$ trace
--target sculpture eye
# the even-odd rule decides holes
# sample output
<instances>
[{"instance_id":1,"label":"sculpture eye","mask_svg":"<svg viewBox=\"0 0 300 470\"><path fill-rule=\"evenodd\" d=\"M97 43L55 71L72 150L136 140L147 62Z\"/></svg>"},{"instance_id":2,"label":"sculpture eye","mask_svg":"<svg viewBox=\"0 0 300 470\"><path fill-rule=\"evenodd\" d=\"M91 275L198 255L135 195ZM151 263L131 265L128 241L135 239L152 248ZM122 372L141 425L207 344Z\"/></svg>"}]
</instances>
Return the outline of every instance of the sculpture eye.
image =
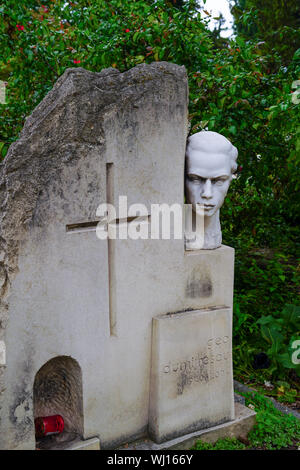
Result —
<instances>
[{"instance_id":1,"label":"sculpture eye","mask_svg":"<svg viewBox=\"0 0 300 470\"><path fill-rule=\"evenodd\" d=\"M224 182L224 180L222 179L214 179L216 180L212 180L212 183L216 185L221 186Z\"/></svg>"},{"instance_id":2,"label":"sculpture eye","mask_svg":"<svg viewBox=\"0 0 300 470\"><path fill-rule=\"evenodd\" d=\"M193 182L197 182L199 181L199 177L196 175L190 174L192 175L188 175L188 179Z\"/></svg>"},{"instance_id":3,"label":"sculpture eye","mask_svg":"<svg viewBox=\"0 0 300 470\"><path fill-rule=\"evenodd\" d=\"M206 179L201 177L197 175L188 175L189 180L197 184L198 184L202 183L201 184L205 183Z\"/></svg>"}]
</instances>

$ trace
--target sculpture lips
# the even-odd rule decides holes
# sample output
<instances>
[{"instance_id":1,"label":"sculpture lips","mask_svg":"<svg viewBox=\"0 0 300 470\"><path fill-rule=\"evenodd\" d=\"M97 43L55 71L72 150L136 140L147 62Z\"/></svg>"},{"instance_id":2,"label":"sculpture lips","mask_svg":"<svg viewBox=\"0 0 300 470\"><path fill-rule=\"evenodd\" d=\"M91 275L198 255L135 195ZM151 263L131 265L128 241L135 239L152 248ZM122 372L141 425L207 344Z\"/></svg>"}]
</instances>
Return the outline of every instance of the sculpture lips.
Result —
<instances>
[{"instance_id":1,"label":"sculpture lips","mask_svg":"<svg viewBox=\"0 0 300 470\"><path fill-rule=\"evenodd\" d=\"M215 206L214 204L210 204L196 203L196 207L197 206L201 208L206 207L215 207Z\"/></svg>"}]
</instances>

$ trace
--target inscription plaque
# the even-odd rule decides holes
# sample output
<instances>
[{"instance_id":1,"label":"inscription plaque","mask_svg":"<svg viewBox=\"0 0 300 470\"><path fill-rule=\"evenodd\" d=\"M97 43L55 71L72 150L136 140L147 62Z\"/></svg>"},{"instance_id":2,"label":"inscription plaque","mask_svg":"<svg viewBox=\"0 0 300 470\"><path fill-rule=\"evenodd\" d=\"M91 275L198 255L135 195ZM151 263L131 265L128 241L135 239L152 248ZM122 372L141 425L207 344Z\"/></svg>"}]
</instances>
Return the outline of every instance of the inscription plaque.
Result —
<instances>
[{"instance_id":1,"label":"inscription plaque","mask_svg":"<svg viewBox=\"0 0 300 470\"><path fill-rule=\"evenodd\" d=\"M153 439L158 443L184 434L216 425L234 419L234 406L232 364L232 346L231 329L232 317L231 308L227 307L196 310L164 315L153 318L152 355L149 425L149 431Z\"/></svg>"}]
</instances>

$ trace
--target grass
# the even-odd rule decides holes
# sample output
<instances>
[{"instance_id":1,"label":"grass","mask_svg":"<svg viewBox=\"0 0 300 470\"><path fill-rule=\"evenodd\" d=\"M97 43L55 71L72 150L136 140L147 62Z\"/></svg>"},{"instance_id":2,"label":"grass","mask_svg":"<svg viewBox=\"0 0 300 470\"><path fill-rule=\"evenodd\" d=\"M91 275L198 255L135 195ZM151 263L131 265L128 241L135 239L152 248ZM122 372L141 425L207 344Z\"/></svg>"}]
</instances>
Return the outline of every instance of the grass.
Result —
<instances>
[{"instance_id":1,"label":"grass","mask_svg":"<svg viewBox=\"0 0 300 470\"><path fill-rule=\"evenodd\" d=\"M235 438L231 438L219 439L216 443L212 444L206 443L200 440L198 440L192 450L248 450L252 449L263 450L270 450L297 449L300 445L300 421L291 414L287 415L277 410L269 399L258 393L253 392L244 394L246 401L246 405L252 407L256 412L256 424L247 436L247 440L242 442Z\"/></svg>"}]
</instances>

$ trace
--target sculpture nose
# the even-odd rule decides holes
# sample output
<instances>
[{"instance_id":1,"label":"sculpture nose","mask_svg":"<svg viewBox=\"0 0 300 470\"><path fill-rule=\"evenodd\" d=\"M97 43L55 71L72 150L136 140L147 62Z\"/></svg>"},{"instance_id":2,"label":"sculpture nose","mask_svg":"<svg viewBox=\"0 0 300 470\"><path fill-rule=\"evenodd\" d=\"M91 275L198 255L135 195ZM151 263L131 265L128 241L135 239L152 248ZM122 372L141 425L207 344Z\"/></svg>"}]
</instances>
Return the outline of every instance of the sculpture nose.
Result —
<instances>
[{"instance_id":1,"label":"sculpture nose","mask_svg":"<svg viewBox=\"0 0 300 470\"><path fill-rule=\"evenodd\" d=\"M208 178L205 182L202 192L202 198L204 198L208 199L212 198L212 184L210 180Z\"/></svg>"}]
</instances>

